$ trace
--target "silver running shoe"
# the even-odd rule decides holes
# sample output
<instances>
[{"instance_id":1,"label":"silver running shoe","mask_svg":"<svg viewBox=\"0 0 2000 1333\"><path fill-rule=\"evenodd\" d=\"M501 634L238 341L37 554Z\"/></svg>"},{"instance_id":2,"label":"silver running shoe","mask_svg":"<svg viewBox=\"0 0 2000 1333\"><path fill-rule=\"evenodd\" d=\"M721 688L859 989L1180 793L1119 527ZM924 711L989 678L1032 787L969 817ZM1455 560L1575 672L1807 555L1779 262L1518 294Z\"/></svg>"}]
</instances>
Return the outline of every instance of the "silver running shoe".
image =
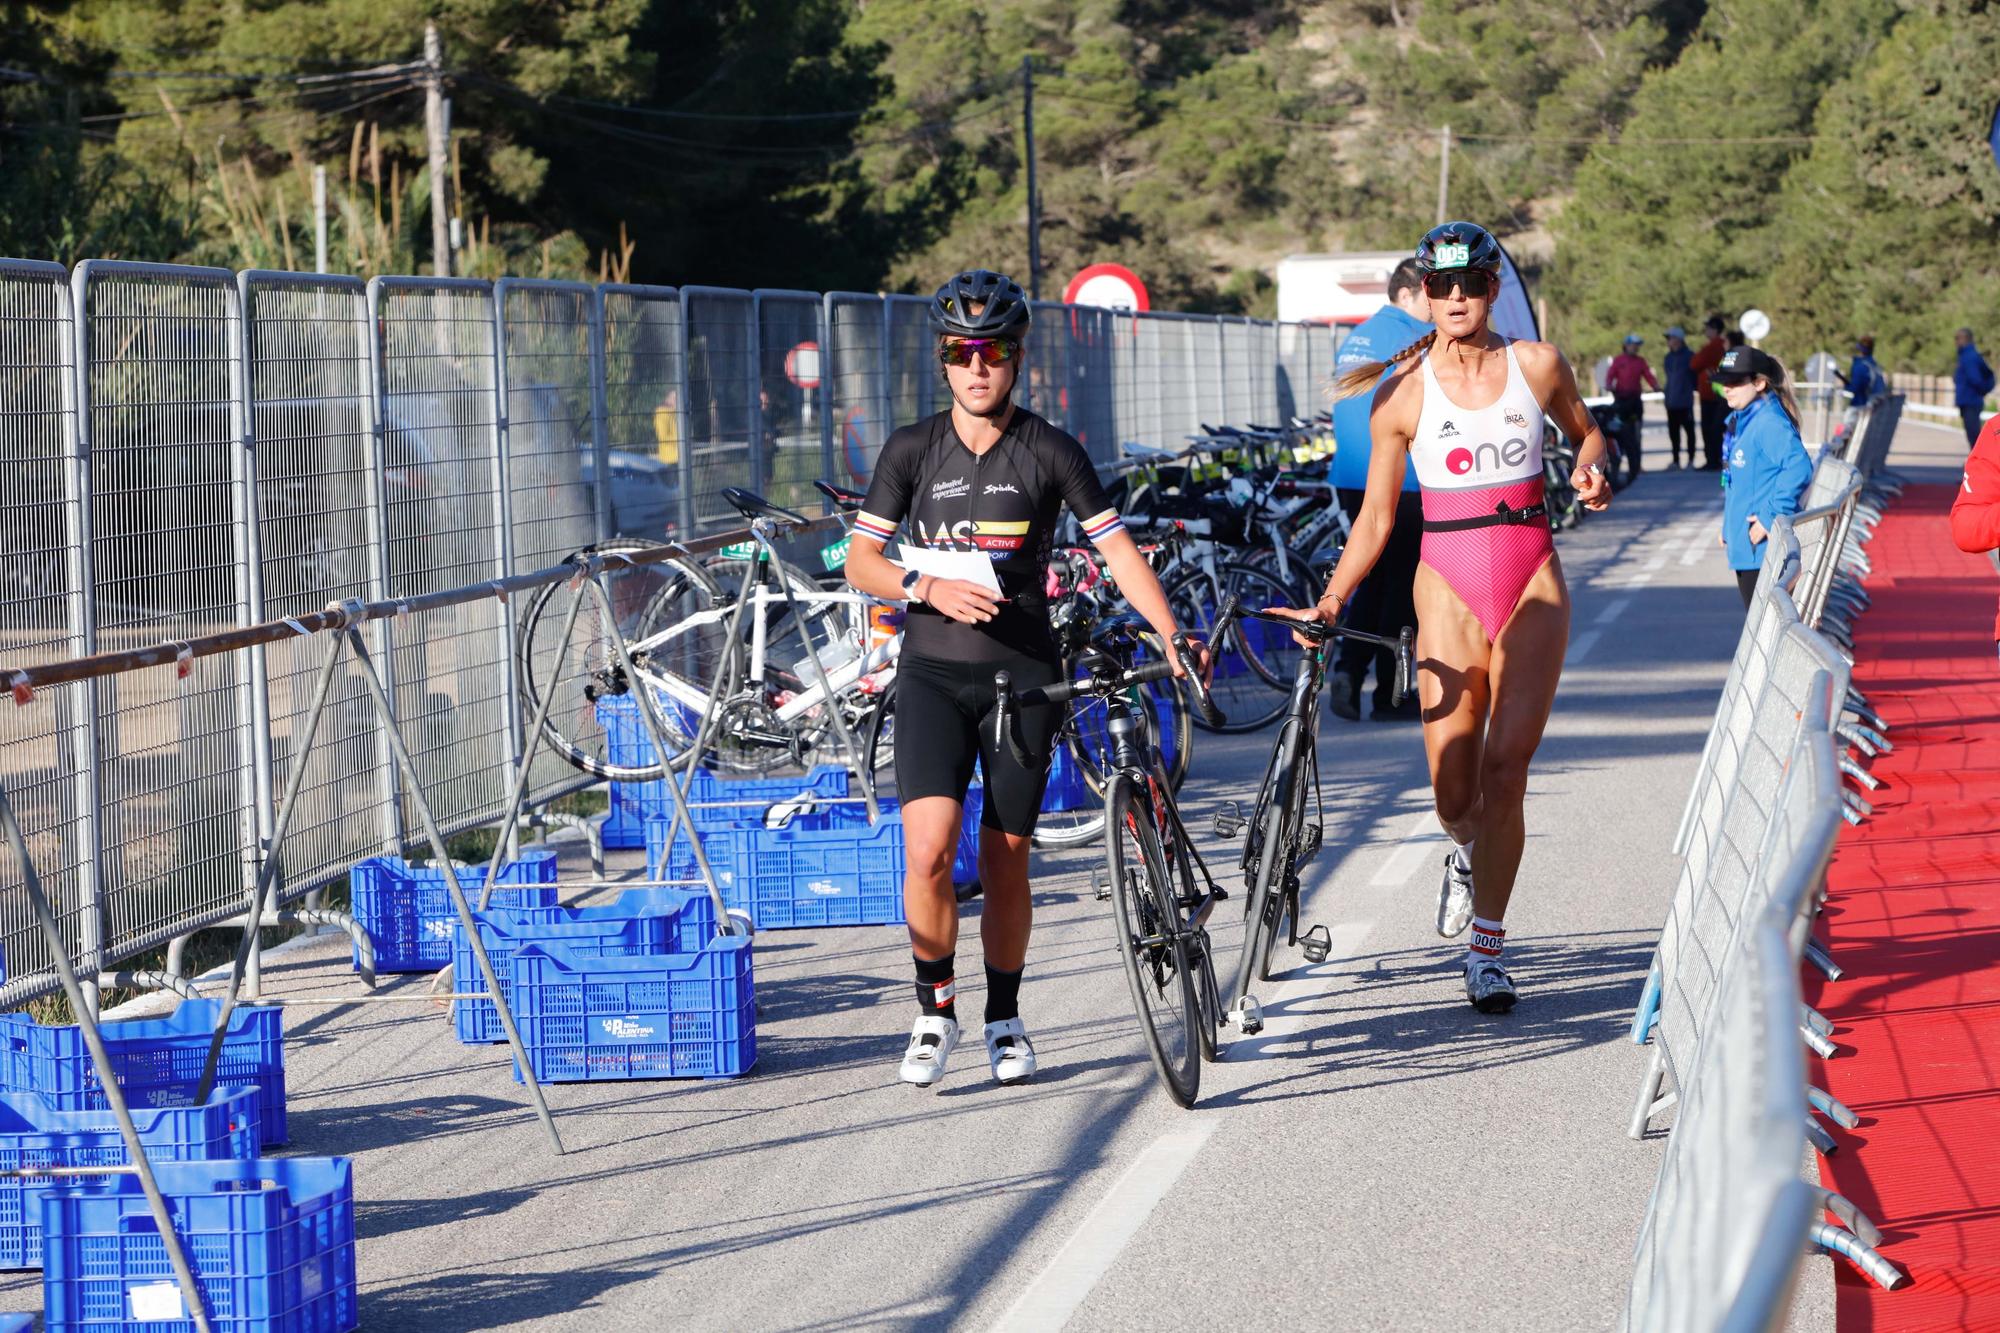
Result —
<instances>
[{"instance_id":1,"label":"silver running shoe","mask_svg":"<svg viewBox=\"0 0 2000 1333\"><path fill-rule=\"evenodd\" d=\"M1465 984L1468 1001L1482 1014L1502 1014L1511 1011L1517 1000L1517 992L1507 971L1497 959L1476 955L1468 957L1465 969Z\"/></svg>"},{"instance_id":2,"label":"silver running shoe","mask_svg":"<svg viewBox=\"0 0 2000 1333\"><path fill-rule=\"evenodd\" d=\"M1470 924L1473 914L1473 885L1470 864L1459 849L1455 848L1445 858L1445 869L1437 906L1436 929L1440 936L1449 939L1462 934Z\"/></svg>"}]
</instances>

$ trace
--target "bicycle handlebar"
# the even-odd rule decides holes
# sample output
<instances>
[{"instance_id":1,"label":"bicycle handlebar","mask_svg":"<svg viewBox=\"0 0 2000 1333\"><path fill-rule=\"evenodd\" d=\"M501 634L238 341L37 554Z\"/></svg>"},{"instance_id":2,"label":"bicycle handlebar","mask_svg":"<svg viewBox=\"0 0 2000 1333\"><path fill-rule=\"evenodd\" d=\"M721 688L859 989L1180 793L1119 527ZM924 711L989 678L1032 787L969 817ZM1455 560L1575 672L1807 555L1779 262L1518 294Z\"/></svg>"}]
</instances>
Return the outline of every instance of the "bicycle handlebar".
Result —
<instances>
[{"instance_id":1,"label":"bicycle handlebar","mask_svg":"<svg viewBox=\"0 0 2000 1333\"><path fill-rule=\"evenodd\" d=\"M1064 705L1081 695L1102 698L1133 688L1174 677L1174 664L1169 661L1157 661L1126 668L1099 671L1093 666L1089 676L1014 693L1009 672L1002 670L995 673L996 702L994 716L996 747L1004 743L1023 767L1036 769L1048 761L1031 755L1019 735L1017 709L1025 706ZM1180 631L1173 638L1176 654L1190 667L1184 680L1195 709L1211 725L1220 726L1227 721L1192 665L1190 635ZM1109 661L1099 652L1099 661Z\"/></svg>"},{"instance_id":2,"label":"bicycle handlebar","mask_svg":"<svg viewBox=\"0 0 2000 1333\"><path fill-rule=\"evenodd\" d=\"M1392 706L1400 706L1414 686L1413 654L1415 631L1406 625L1395 638L1314 620L1300 620L1266 611L1242 607L1235 597L1227 597L1216 623L1215 642L1221 644L1233 620L1252 619L1281 626L1302 637L1322 645L1335 638L1347 639L1391 650L1395 657L1396 669L1391 700Z\"/></svg>"}]
</instances>

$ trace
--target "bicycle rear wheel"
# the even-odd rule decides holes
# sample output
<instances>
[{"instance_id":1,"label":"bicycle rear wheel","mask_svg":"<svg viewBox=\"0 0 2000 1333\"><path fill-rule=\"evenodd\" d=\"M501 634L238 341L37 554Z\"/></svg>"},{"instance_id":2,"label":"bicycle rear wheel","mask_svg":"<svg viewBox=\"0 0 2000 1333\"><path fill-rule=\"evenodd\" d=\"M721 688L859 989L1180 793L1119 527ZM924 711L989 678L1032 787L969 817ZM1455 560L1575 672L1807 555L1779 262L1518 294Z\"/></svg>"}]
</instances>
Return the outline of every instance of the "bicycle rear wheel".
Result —
<instances>
[{"instance_id":1,"label":"bicycle rear wheel","mask_svg":"<svg viewBox=\"0 0 2000 1333\"><path fill-rule=\"evenodd\" d=\"M1202 1020L1174 891L1148 807L1136 782L1126 774L1114 777L1106 800L1107 850L1118 948L1145 1042L1170 1097L1182 1107L1191 1107L1198 1093L1201 1061L1197 1026Z\"/></svg>"},{"instance_id":2,"label":"bicycle rear wheel","mask_svg":"<svg viewBox=\"0 0 2000 1333\"><path fill-rule=\"evenodd\" d=\"M1258 730L1284 713L1300 650L1283 628L1253 621L1238 621L1222 642L1210 641L1214 662L1210 690L1227 721L1218 728L1195 717L1193 725L1227 734ZM1242 605L1258 609L1293 605L1293 596L1275 578L1253 567L1224 562L1213 577L1204 568L1189 568L1165 589L1179 624L1209 638L1224 597L1235 596Z\"/></svg>"}]
</instances>

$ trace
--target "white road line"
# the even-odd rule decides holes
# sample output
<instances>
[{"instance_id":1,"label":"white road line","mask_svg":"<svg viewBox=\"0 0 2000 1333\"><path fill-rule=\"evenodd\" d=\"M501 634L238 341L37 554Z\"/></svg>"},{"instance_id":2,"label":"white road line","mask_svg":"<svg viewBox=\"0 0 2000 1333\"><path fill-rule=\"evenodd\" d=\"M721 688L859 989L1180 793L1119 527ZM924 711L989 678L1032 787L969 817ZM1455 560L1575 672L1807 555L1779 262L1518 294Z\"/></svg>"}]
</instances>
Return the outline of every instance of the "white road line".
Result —
<instances>
[{"instance_id":1,"label":"white road line","mask_svg":"<svg viewBox=\"0 0 2000 1333\"><path fill-rule=\"evenodd\" d=\"M1062 1329L1219 1126L1219 1119L1201 1118L1164 1135L1145 1148L1059 1248L1051 1260L993 1325L995 1332Z\"/></svg>"},{"instance_id":2,"label":"white road line","mask_svg":"<svg viewBox=\"0 0 2000 1333\"><path fill-rule=\"evenodd\" d=\"M1586 658L1602 636L1602 629L1590 629L1581 634L1570 644L1565 661L1565 668L1576 665Z\"/></svg>"},{"instance_id":3,"label":"white road line","mask_svg":"<svg viewBox=\"0 0 2000 1333\"><path fill-rule=\"evenodd\" d=\"M1616 620L1629 606L1634 598L1625 596L1616 599L1605 605L1592 619L1594 624L1608 624Z\"/></svg>"},{"instance_id":4,"label":"white road line","mask_svg":"<svg viewBox=\"0 0 2000 1333\"><path fill-rule=\"evenodd\" d=\"M1426 811L1413 820L1398 846L1377 870L1370 880L1371 887L1394 887L1403 884L1444 835L1433 812Z\"/></svg>"},{"instance_id":5,"label":"white road line","mask_svg":"<svg viewBox=\"0 0 2000 1333\"><path fill-rule=\"evenodd\" d=\"M1669 560L1669 556L1661 553L1648 561L1641 567L1644 572L1657 572L1665 567Z\"/></svg>"}]
</instances>

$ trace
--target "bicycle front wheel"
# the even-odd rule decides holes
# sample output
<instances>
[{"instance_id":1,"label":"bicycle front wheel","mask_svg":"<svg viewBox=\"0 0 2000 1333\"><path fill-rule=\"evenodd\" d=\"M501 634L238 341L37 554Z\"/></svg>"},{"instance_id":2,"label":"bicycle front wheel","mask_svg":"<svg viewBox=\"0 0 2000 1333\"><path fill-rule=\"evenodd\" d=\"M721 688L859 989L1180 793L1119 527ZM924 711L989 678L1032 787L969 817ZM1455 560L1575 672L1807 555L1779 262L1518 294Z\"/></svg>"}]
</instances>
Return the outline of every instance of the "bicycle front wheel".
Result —
<instances>
[{"instance_id":1,"label":"bicycle front wheel","mask_svg":"<svg viewBox=\"0 0 2000 1333\"><path fill-rule=\"evenodd\" d=\"M1275 578L1250 566L1224 562L1213 576L1200 567L1189 568L1165 589L1178 622L1209 638L1214 660L1210 691L1227 721L1217 728L1195 717L1191 724L1213 731L1239 733L1261 729L1285 712L1299 649L1283 628L1256 621L1237 621L1223 641L1214 641L1210 634L1225 596L1235 596L1242 605L1255 608L1292 605L1294 598Z\"/></svg>"},{"instance_id":2,"label":"bicycle front wheel","mask_svg":"<svg viewBox=\"0 0 2000 1333\"><path fill-rule=\"evenodd\" d=\"M1114 777L1106 798L1107 850L1117 943L1144 1040L1170 1097L1182 1107L1192 1107L1198 1093L1200 1073L1198 1025L1202 1021L1187 942L1168 869L1148 805L1137 782L1122 773Z\"/></svg>"}]
</instances>

